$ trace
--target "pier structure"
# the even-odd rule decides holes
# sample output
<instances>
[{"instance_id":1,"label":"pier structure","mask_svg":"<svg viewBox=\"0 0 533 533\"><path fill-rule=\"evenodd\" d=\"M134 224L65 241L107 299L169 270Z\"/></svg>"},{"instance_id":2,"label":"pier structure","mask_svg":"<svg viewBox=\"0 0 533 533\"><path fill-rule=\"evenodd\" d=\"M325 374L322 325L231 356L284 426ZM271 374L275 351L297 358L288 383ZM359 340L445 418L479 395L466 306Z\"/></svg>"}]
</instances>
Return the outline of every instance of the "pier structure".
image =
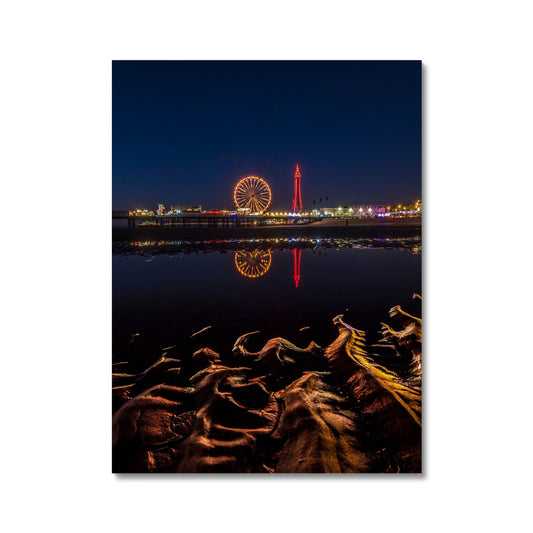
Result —
<instances>
[{"instance_id":1,"label":"pier structure","mask_svg":"<svg viewBox=\"0 0 533 533\"><path fill-rule=\"evenodd\" d=\"M176 215L155 215L139 216L122 211L113 211L113 220L127 220L128 228L135 228L141 225L163 227L181 226L228 227L277 225L282 224L304 224L318 220L318 217L310 215L304 217L300 216L264 214L256 215L226 215L224 214L216 215L201 213L188 213Z\"/></svg>"}]
</instances>

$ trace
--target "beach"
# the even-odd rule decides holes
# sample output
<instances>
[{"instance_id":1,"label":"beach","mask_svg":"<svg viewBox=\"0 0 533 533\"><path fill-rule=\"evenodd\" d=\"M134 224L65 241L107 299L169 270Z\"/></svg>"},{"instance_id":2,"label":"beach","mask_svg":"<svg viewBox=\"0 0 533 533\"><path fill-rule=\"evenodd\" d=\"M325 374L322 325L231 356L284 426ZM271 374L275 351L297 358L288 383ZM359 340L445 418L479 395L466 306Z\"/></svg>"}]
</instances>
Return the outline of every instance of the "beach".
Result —
<instances>
[{"instance_id":1,"label":"beach","mask_svg":"<svg viewBox=\"0 0 533 533\"><path fill-rule=\"evenodd\" d=\"M418 217L389 220L390 219L344 219L324 220L303 224L285 224L230 227L214 226L159 226L147 225L134 228L116 227L112 228L112 236L113 242L145 240L167 240L180 238L197 241L208 239L285 237L289 232L291 236L348 237L406 237L418 235L422 232L422 218Z\"/></svg>"}]
</instances>

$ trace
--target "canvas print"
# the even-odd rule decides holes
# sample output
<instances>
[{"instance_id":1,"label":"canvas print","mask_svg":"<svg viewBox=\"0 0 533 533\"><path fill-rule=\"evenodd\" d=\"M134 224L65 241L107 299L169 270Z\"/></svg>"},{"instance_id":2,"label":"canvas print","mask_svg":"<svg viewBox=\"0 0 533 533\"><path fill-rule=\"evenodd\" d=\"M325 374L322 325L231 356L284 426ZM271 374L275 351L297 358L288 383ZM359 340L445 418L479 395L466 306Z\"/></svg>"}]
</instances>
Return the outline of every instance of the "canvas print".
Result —
<instances>
[{"instance_id":1,"label":"canvas print","mask_svg":"<svg viewBox=\"0 0 533 533\"><path fill-rule=\"evenodd\" d=\"M112 468L114 473L233 473L237 474L316 473L420 473L422 469L422 199L421 159L422 69L420 61L112 61Z\"/></svg>"}]
</instances>

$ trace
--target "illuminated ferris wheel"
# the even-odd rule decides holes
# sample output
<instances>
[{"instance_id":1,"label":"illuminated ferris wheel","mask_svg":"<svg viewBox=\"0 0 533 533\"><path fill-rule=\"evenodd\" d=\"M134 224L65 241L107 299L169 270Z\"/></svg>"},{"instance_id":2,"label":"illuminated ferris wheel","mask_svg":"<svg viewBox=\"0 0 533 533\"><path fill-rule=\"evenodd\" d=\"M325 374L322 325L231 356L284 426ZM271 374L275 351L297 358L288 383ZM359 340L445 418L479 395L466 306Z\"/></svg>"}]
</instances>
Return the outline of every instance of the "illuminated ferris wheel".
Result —
<instances>
[{"instance_id":1,"label":"illuminated ferris wheel","mask_svg":"<svg viewBox=\"0 0 533 533\"><path fill-rule=\"evenodd\" d=\"M269 269L271 265L271 250L254 250L252 251L239 251L235 252L235 264L239 273L244 276L250 278L257 278L263 276Z\"/></svg>"},{"instance_id":2,"label":"illuminated ferris wheel","mask_svg":"<svg viewBox=\"0 0 533 533\"><path fill-rule=\"evenodd\" d=\"M244 209L253 213L262 213L267 209L271 201L271 191L266 181L259 177L252 176L248 176L239 181L234 190L234 200L238 209Z\"/></svg>"}]
</instances>

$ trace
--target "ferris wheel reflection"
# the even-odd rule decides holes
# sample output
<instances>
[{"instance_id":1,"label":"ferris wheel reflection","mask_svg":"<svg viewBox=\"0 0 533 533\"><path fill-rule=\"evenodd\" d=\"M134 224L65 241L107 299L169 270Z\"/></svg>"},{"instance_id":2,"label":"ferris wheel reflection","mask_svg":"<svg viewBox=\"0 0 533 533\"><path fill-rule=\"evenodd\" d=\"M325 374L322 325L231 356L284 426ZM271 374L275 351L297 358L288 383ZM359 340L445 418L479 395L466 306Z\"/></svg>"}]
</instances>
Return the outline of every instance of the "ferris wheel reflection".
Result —
<instances>
[{"instance_id":1,"label":"ferris wheel reflection","mask_svg":"<svg viewBox=\"0 0 533 533\"><path fill-rule=\"evenodd\" d=\"M272 253L270 249L265 250L255 249L257 250L236 251L234 257L235 265L238 272L242 275L248 278L258 278L264 275L270 269L272 260ZM301 256L302 252L301 248L295 248L292 250L293 264L293 276L295 288L299 287L301 277L300 270Z\"/></svg>"},{"instance_id":2,"label":"ferris wheel reflection","mask_svg":"<svg viewBox=\"0 0 533 533\"><path fill-rule=\"evenodd\" d=\"M271 250L236 251L234 259L236 268L240 274L248 278L258 278L264 275L270 269L271 263Z\"/></svg>"}]
</instances>

